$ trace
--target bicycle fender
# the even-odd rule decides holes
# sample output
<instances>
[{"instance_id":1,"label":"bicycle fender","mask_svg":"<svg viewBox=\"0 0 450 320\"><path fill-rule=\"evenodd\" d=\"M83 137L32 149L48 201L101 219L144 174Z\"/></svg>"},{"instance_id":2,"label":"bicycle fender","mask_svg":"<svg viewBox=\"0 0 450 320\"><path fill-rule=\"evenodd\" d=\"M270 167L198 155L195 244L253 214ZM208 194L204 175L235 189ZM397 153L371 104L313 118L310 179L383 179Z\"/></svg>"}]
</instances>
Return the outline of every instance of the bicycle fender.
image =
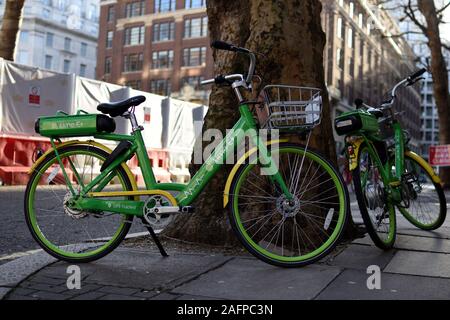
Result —
<instances>
[{"instance_id":1,"label":"bicycle fender","mask_svg":"<svg viewBox=\"0 0 450 320\"><path fill-rule=\"evenodd\" d=\"M97 147L110 154L112 153L112 150L106 146L102 144L92 140L85 141L75 140L64 142L57 145L56 146L57 151L62 148L67 146L78 145L88 145ZM133 191L138 190L137 183L135 177L132 173L129 167L123 162L121 165L125 171L132 185ZM33 165L28 172L29 175L33 173L36 169L44 160L47 156L54 152L54 148L51 148L38 159Z\"/></svg>"},{"instance_id":2,"label":"bicycle fender","mask_svg":"<svg viewBox=\"0 0 450 320\"><path fill-rule=\"evenodd\" d=\"M349 166L349 170L352 171L356 169L358 165L358 161L359 151L361 145L364 141L363 137L359 139L357 139L351 142L350 145L353 149L353 154L348 154Z\"/></svg>"},{"instance_id":3,"label":"bicycle fender","mask_svg":"<svg viewBox=\"0 0 450 320\"><path fill-rule=\"evenodd\" d=\"M232 169L227 179L227 180L224 191L223 200L225 209L229 202L229 194L231 187L233 181L237 172L240 167L245 161L247 159L257 151L257 147L255 147L245 153L236 163ZM287 139L282 139L280 140L274 140L266 142L266 146L272 145L278 143L278 144L284 142L289 142L289 140Z\"/></svg>"},{"instance_id":4,"label":"bicycle fender","mask_svg":"<svg viewBox=\"0 0 450 320\"><path fill-rule=\"evenodd\" d=\"M405 152L405 155L411 158L420 164L427 172L431 177L434 183L439 184L441 184L441 180L439 176L435 173L433 169L430 165L428 165L430 164L417 154L409 150Z\"/></svg>"}]
</instances>

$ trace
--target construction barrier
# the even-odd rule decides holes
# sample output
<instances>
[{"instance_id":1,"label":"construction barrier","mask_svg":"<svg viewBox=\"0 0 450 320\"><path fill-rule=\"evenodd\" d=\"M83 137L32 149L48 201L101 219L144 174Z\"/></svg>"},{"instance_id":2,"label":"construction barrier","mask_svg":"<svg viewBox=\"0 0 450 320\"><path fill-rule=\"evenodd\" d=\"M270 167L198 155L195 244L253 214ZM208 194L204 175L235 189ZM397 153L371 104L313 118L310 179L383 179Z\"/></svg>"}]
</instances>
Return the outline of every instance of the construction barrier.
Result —
<instances>
[{"instance_id":1,"label":"construction barrier","mask_svg":"<svg viewBox=\"0 0 450 320\"><path fill-rule=\"evenodd\" d=\"M73 74L63 74L17 64L0 59L0 183L11 185L25 184L28 179L27 172L37 156L50 148L49 140L41 137L34 132L34 125L36 118L46 115L53 115L59 110L72 114L81 109L91 113L98 113L97 106L103 102L118 101L137 95L144 95L147 99L145 103L135 109L138 121L144 128L143 135L157 180L162 182L177 181L187 181L189 177L188 165L190 161L193 146L197 135L194 126L194 121L202 121L207 109L203 106L135 90L130 88L80 77ZM120 117L115 119L117 124L116 133L131 133L130 122ZM142 178L136 158L129 160L129 166L142 185ZM113 149L116 144L110 141L98 141Z\"/></svg>"}]
</instances>

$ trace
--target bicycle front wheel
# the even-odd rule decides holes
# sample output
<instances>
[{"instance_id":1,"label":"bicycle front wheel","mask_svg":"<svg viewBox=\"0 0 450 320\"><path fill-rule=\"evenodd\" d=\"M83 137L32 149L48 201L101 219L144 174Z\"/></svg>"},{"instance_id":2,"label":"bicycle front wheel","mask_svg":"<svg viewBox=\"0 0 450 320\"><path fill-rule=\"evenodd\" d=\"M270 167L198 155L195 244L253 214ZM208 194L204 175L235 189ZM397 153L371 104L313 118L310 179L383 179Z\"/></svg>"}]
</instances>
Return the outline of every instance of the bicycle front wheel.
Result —
<instances>
[{"instance_id":1,"label":"bicycle front wheel","mask_svg":"<svg viewBox=\"0 0 450 320\"><path fill-rule=\"evenodd\" d=\"M372 157L367 146L362 144L358 158L358 164L357 168L353 170L353 181L358 204L367 232L376 246L384 250L390 249L394 244L396 236L396 225L395 208L385 192L385 186L380 173L380 169L375 161Z\"/></svg>"},{"instance_id":2,"label":"bicycle front wheel","mask_svg":"<svg viewBox=\"0 0 450 320\"><path fill-rule=\"evenodd\" d=\"M264 175L264 171L259 164L243 164L239 169L233 182L230 192L230 218L233 229L241 242L249 252L261 260L274 265L284 267L295 267L307 265L320 259L330 252L338 242L348 219L349 203L347 191L340 175L330 162L315 152L307 150L303 146L292 144L281 144L277 150L272 150L271 154L274 159L279 158L278 170L295 198L291 200L287 199L270 175Z\"/></svg>"},{"instance_id":3,"label":"bicycle front wheel","mask_svg":"<svg viewBox=\"0 0 450 320\"><path fill-rule=\"evenodd\" d=\"M399 210L408 221L418 228L425 230L434 230L440 227L445 221L447 209L445 195L442 187L439 183L435 183L430 175L423 165L408 154L405 154L405 173L408 177L408 181L404 182L403 187L403 195L405 199L404 203L407 206L398 206Z\"/></svg>"},{"instance_id":4,"label":"bicycle front wheel","mask_svg":"<svg viewBox=\"0 0 450 320\"><path fill-rule=\"evenodd\" d=\"M73 263L88 262L101 258L110 252L119 245L129 231L133 217L101 211L79 211L68 206L67 202L72 195L55 154L52 153L40 164L32 174L25 193L25 218L33 237L44 250L58 259ZM63 147L58 151L68 177L72 183L73 189L78 193L100 173L100 168L109 154L97 147L82 145ZM132 191L132 185L123 167L119 167L109 175L110 180L103 189L95 191Z\"/></svg>"}]
</instances>

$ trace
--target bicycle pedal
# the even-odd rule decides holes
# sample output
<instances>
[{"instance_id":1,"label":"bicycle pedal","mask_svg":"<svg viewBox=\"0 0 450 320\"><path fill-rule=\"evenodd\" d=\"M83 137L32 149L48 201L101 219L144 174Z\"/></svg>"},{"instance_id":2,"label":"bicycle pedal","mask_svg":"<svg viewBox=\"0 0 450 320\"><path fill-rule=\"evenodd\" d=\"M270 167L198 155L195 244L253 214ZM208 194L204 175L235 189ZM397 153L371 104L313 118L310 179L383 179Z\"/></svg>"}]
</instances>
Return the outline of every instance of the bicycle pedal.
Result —
<instances>
[{"instance_id":1,"label":"bicycle pedal","mask_svg":"<svg viewBox=\"0 0 450 320\"><path fill-rule=\"evenodd\" d=\"M408 184L413 183L418 181L417 177L411 172L407 172L409 173L404 173L402 176L402 180L403 182Z\"/></svg>"},{"instance_id":2,"label":"bicycle pedal","mask_svg":"<svg viewBox=\"0 0 450 320\"><path fill-rule=\"evenodd\" d=\"M401 181L393 181L388 184L392 187L397 187L401 185Z\"/></svg>"}]
</instances>

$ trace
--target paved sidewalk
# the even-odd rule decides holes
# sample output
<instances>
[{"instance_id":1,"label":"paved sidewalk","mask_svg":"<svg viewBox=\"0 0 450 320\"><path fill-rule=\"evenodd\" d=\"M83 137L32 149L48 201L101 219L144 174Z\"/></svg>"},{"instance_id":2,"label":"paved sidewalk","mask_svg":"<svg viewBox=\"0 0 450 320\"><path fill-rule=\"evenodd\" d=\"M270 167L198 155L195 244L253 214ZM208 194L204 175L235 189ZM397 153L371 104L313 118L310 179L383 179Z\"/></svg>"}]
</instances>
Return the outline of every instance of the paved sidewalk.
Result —
<instances>
[{"instance_id":1,"label":"paved sidewalk","mask_svg":"<svg viewBox=\"0 0 450 320\"><path fill-rule=\"evenodd\" d=\"M121 247L108 256L94 263L81 265L81 290L69 290L66 285L68 264L55 261L43 252L15 260L0 267L0 296L10 300L49 299L53 300L72 299L104 300L115 299L195 300L204 299L262 299L266 300L289 299L450 299L450 226L449 218L439 230L431 232L419 230L408 224L404 218L398 216L398 234L395 248L385 253L374 246L368 237L356 240L345 246L341 246L332 254L319 263L298 269L282 269L265 264L249 256L227 256L220 254L180 252L169 251L170 257L164 259L154 250ZM367 286L368 277L367 268L372 265L380 266L381 272L381 289L369 290Z\"/></svg>"}]
</instances>

